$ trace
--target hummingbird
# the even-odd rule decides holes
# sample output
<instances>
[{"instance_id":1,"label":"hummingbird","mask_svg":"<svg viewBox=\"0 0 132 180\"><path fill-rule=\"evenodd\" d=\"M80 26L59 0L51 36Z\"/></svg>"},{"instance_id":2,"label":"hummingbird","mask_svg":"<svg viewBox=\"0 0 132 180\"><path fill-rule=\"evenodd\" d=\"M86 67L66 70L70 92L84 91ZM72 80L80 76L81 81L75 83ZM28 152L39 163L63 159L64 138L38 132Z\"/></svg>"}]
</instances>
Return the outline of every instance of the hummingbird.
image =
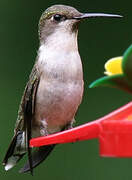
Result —
<instances>
[{"instance_id":1,"label":"hummingbird","mask_svg":"<svg viewBox=\"0 0 132 180\"><path fill-rule=\"evenodd\" d=\"M82 20L97 17L113 17L117 18L121 15L98 13L82 13L72 7L64 5L53 5L44 11L44 12L40 18L38 28L39 26L39 40L40 42L35 63L32 70L28 81L23 94L19 108L18 115L14 131L14 135L4 158L3 163L5 170L8 170L15 166L20 159L27 153L28 157L28 161L20 171L20 172L24 173L30 171L33 175L33 169L46 159L46 158L51 152L54 149L55 145L44 146L36 148L33 152L29 145L30 138L41 136L45 136L68 129L72 128L77 110L82 100L83 94L84 85L83 76L83 70L80 56L78 50L78 44L77 40L78 34L78 28L79 24Z\"/></svg>"}]
</instances>

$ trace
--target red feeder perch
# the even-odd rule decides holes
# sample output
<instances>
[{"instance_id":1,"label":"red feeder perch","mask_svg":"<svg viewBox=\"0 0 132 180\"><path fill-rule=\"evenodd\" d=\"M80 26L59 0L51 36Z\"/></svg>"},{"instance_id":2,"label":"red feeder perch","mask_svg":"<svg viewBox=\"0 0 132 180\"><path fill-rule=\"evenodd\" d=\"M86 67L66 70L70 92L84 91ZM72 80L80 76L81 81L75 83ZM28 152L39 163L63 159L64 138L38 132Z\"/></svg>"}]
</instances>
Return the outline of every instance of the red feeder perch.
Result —
<instances>
[{"instance_id":1,"label":"red feeder perch","mask_svg":"<svg viewBox=\"0 0 132 180\"><path fill-rule=\"evenodd\" d=\"M97 138L99 139L100 149L100 155L102 156L115 157L132 157L132 102L131 102L126 105L105 116L104 117L99 119L74 128L69 130L54 134L42 137L31 139L30 144L31 147L37 147L52 144L68 143L73 142Z\"/></svg>"}]
</instances>

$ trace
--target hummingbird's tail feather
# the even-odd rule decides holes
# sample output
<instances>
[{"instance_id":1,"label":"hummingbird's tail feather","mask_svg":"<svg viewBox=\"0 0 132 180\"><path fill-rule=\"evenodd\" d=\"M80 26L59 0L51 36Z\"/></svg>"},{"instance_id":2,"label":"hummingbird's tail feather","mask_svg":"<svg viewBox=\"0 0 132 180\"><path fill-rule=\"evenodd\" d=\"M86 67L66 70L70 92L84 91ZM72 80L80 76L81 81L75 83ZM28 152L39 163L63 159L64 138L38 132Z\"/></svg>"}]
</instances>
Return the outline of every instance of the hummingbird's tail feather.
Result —
<instances>
[{"instance_id":1,"label":"hummingbird's tail feather","mask_svg":"<svg viewBox=\"0 0 132 180\"><path fill-rule=\"evenodd\" d=\"M4 158L3 162L2 162L5 167L5 170L8 170L15 166L17 162L21 159L26 152L26 151L23 147L23 143L25 143L21 140L24 138L22 138L24 134L22 131L19 131L13 138L11 142Z\"/></svg>"},{"instance_id":2,"label":"hummingbird's tail feather","mask_svg":"<svg viewBox=\"0 0 132 180\"><path fill-rule=\"evenodd\" d=\"M46 146L38 147L40 148L36 150L38 151L33 152L32 155L32 168L34 168L40 164L40 163L44 161L51 152L55 146L56 145L50 145ZM29 162L27 162L22 169L21 168L19 172L21 173L25 173L29 171L30 171L30 166Z\"/></svg>"}]
</instances>

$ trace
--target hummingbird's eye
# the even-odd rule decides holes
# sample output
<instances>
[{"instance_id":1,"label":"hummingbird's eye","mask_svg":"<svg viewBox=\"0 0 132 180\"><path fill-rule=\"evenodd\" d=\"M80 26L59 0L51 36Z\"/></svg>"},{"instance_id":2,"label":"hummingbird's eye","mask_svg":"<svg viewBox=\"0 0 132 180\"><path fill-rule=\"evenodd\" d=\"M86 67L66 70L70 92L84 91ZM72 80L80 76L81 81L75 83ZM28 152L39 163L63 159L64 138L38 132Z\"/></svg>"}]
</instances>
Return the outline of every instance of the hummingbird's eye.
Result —
<instances>
[{"instance_id":1,"label":"hummingbird's eye","mask_svg":"<svg viewBox=\"0 0 132 180\"><path fill-rule=\"evenodd\" d=\"M58 22L59 22L66 19L66 17L62 15L58 14L55 14L53 17L53 19Z\"/></svg>"}]
</instances>

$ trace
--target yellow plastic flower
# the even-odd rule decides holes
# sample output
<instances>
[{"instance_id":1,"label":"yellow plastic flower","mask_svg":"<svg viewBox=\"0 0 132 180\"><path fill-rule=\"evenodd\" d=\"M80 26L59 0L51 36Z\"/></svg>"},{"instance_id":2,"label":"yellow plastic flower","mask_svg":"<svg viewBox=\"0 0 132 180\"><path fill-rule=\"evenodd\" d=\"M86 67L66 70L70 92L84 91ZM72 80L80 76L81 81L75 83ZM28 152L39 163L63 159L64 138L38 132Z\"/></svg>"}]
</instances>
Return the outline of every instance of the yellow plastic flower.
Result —
<instances>
[{"instance_id":1,"label":"yellow plastic flower","mask_svg":"<svg viewBox=\"0 0 132 180\"><path fill-rule=\"evenodd\" d=\"M121 63L122 65L122 61L123 57L116 57L114 58L113 58L109 60L105 63L105 69L106 71L104 73L109 76L111 75L122 74L123 73Z\"/></svg>"}]
</instances>

